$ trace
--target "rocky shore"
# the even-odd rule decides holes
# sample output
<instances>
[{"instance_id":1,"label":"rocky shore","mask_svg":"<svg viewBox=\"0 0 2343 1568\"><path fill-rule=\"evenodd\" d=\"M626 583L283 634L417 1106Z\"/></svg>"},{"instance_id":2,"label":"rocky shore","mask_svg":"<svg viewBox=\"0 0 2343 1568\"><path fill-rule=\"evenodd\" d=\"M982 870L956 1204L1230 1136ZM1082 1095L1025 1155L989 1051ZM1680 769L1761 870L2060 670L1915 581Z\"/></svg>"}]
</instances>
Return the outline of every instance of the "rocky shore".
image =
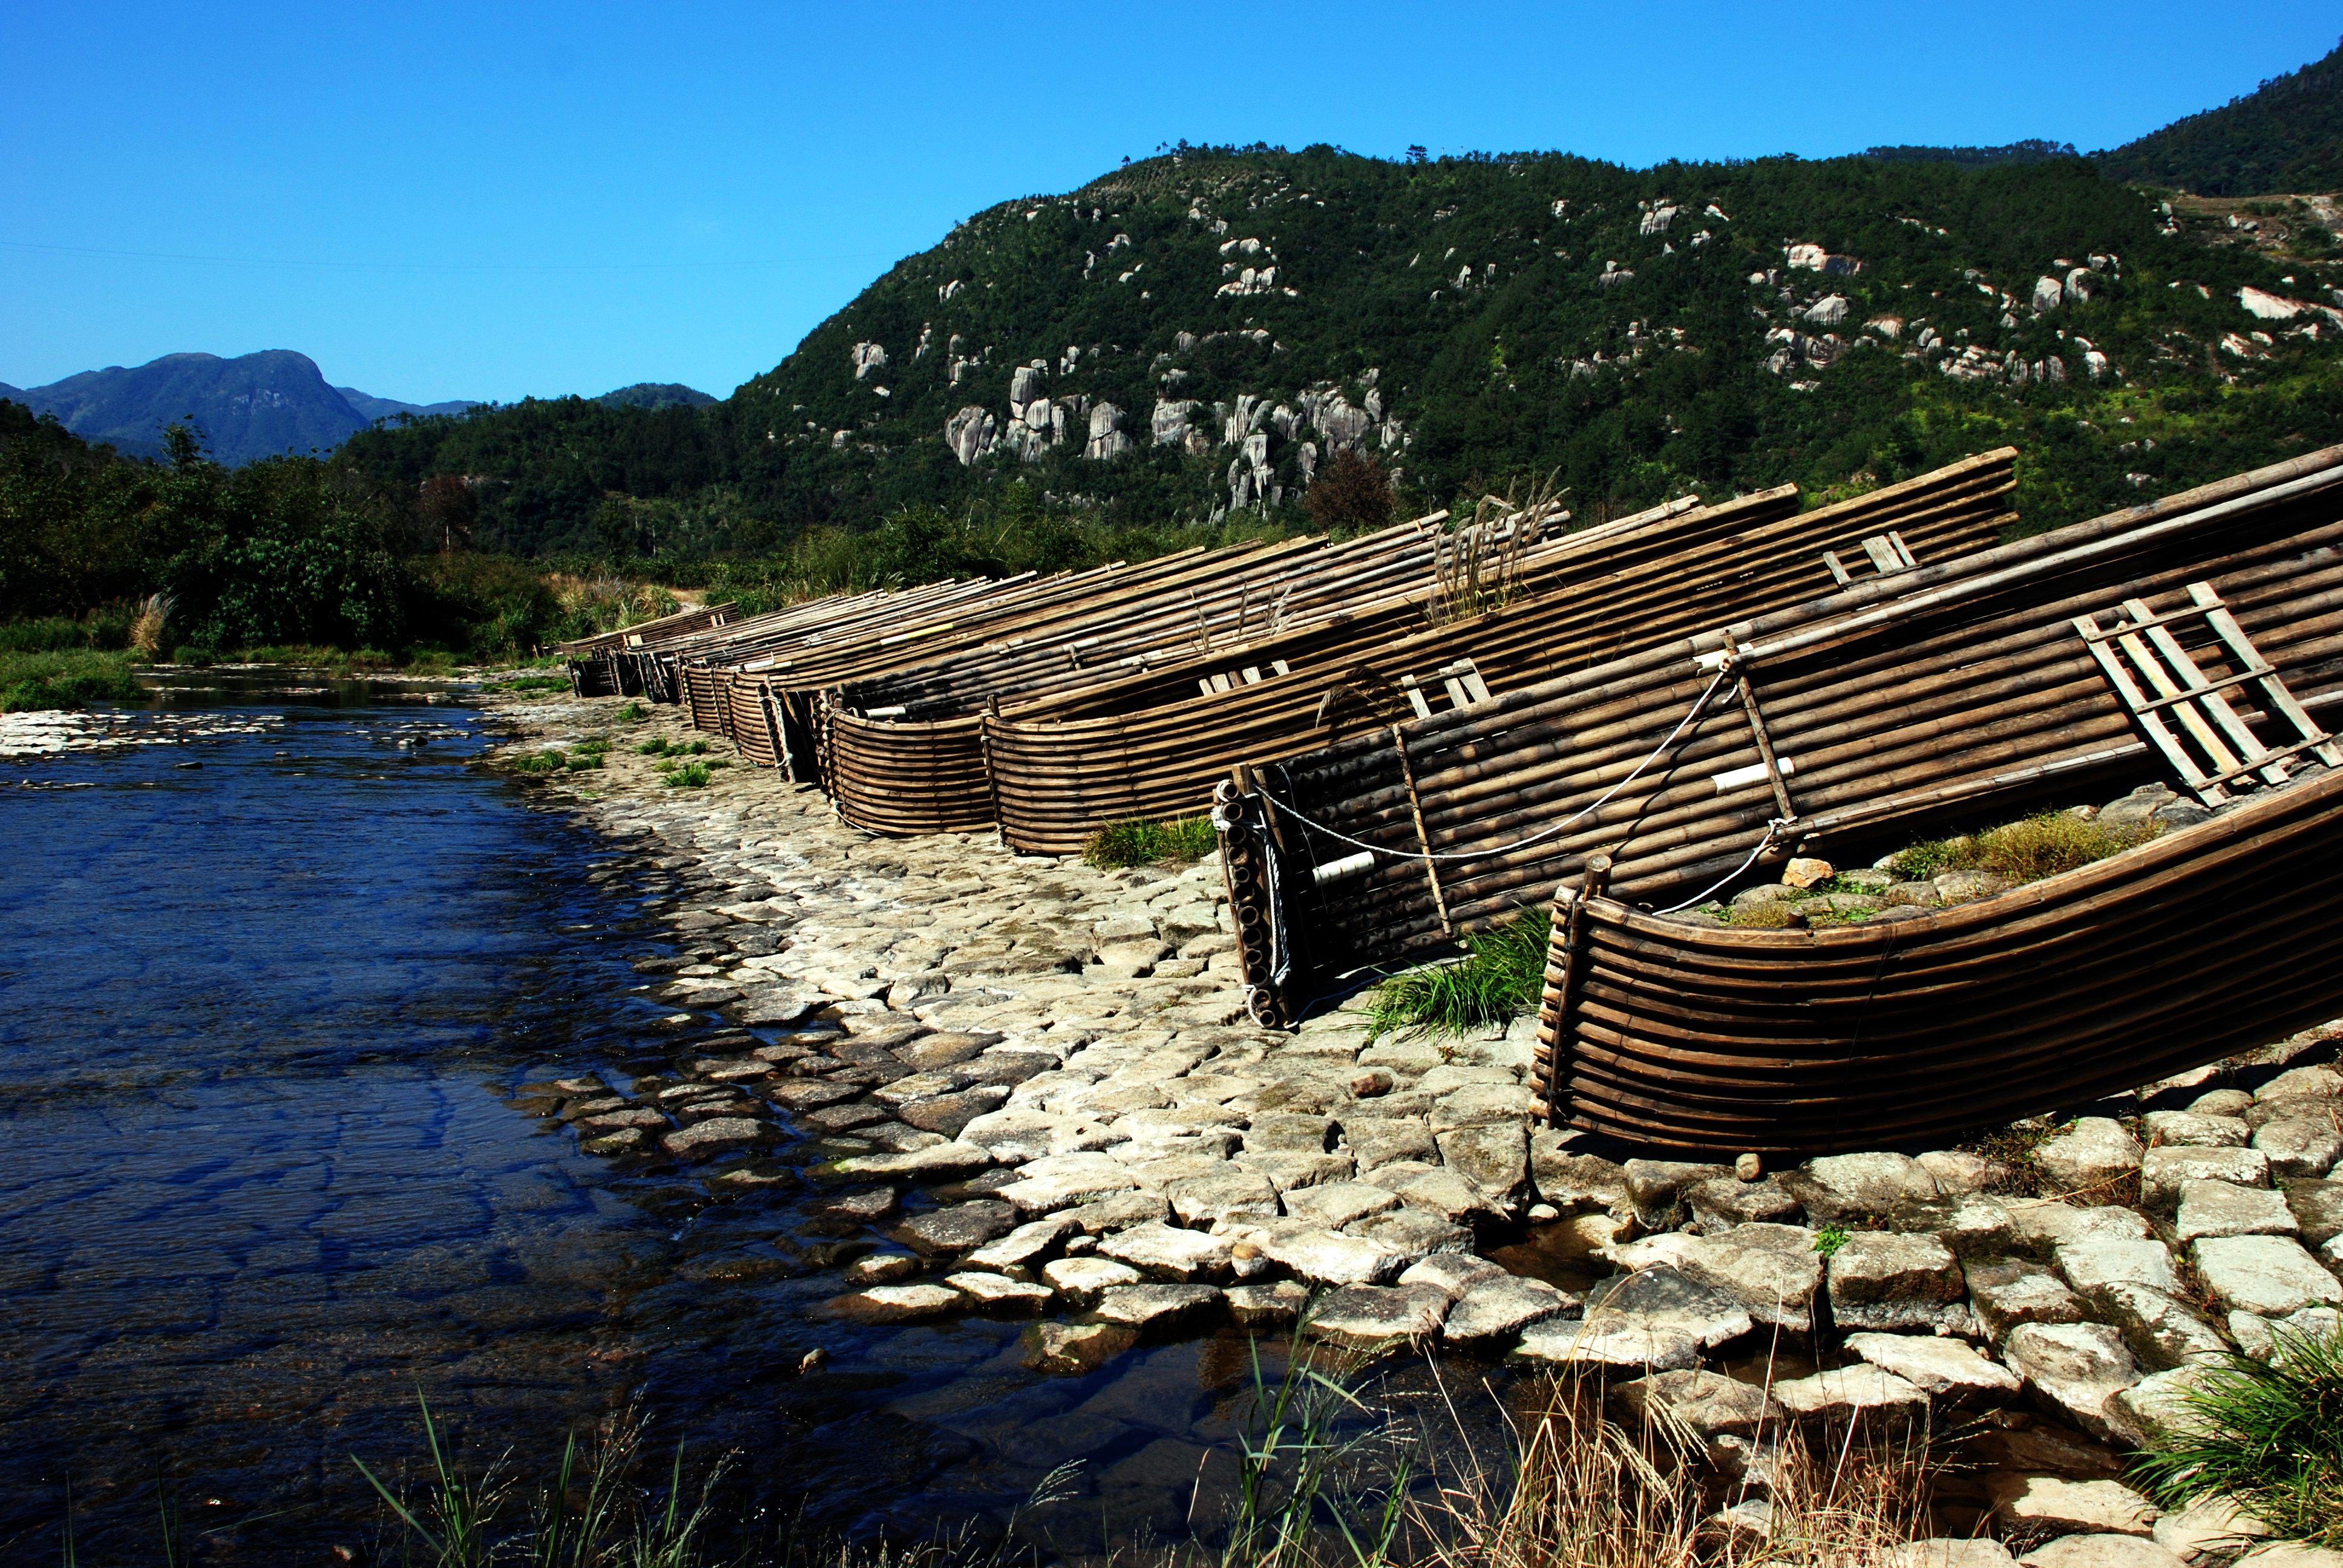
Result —
<instances>
[{"instance_id":1,"label":"rocky shore","mask_svg":"<svg viewBox=\"0 0 2343 1568\"><path fill-rule=\"evenodd\" d=\"M2343 1301L2343 1074L2329 1067L2343 1024L1964 1149L1845 1154L1782 1171L1643 1159L1530 1122L1531 1020L1478 1039L1370 1038L1363 1014L1343 1008L1273 1034L1244 1019L1218 864L1115 871L1009 852L986 837L882 840L842 826L819 792L745 765L716 768L705 788L669 788L638 742L697 740L675 709L620 723L620 701L496 695L485 703L514 733L506 759L607 737L601 767L545 774L541 787L675 886L655 907L679 952L638 966L673 1013L679 1045L671 1070L623 1081L574 1075L535 1086L531 1107L568 1122L593 1155L689 1167L714 1195L801 1187L840 1237L833 1314L877 1323L980 1312L1027 1314L1026 1363L1040 1372L1085 1372L1145 1338L1214 1326L1289 1331L1306 1303L1312 1333L1361 1352L1411 1345L1606 1370L1624 1412L1664 1407L1691 1428L1758 1530L1781 1433L1796 1428L1963 1431L1969 1461L1939 1502L1996 1538L1943 1550L1979 1565L2016 1549L2046 1568L2157 1568L2236 1554L2268 1531L2221 1508L2164 1513L2121 1481L2122 1453L2173 1422L2195 1369L2226 1351L2273 1354L2273 1325L2334 1330ZM2263 1543L2265 1568L2343 1568L2343 1554Z\"/></svg>"}]
</instances>

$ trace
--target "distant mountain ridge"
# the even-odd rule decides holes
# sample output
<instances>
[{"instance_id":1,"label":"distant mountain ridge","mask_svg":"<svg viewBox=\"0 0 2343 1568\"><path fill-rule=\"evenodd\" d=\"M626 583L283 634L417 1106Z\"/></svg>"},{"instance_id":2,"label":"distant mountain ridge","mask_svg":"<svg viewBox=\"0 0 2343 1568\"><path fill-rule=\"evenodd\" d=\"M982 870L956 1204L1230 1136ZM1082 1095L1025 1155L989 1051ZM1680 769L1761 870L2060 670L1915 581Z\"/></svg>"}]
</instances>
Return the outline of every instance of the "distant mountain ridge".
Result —
<instances>
[{"instance_id":1,"label":"distant mountain ridge","mask_svg":"<svg viewBox=\"0 0 2343 1568\"><path fill-rule=\"evenodd\" d=\"M27 389L0 383L0 397L50 415L85 440L109 443L129 456L160 457L163 431L174 422L189 421L201 432L214 458L233 467L268 456L332 451L351 435L402 415L417 418L459 415L494 406L468 398L417 405L327 384L314 361L297 351L278 349L230 357L194 352L167 355L137 367L108 367ZM699 408L713 405L718 399L680 383L637 383L591 399L611 408Z\"/></svg>"}]
</instances>

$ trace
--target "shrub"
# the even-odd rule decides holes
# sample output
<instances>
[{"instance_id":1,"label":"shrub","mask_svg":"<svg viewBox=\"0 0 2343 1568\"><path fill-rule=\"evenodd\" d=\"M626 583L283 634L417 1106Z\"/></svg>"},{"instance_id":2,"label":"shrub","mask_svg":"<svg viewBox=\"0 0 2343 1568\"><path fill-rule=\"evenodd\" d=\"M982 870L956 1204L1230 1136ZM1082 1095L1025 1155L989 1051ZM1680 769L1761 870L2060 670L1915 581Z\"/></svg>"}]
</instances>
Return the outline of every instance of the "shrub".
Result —
<instances>
[{"instance_id":1,"label":"shrub","mask_svg":"<svg viewBox=\"0 0 2343 1568\"><path fill-rule=\"evenodd\" d=\"M2176 1506L2196 1498L2222 1495L2271 1526L2278 1535L2343 1546L2343 1344L2334 1333L2303 1332L2274 1324L2277 1351L2268 1364L2237 1354L2207 1370L2184 1397L2187 1413L2178 1432L2167 1434L2135 1460L2135 1472L2164 1503Z\"/></svg>"},{"instance_id":2,"label":"shrub","mask_svg":"<svg viewBox=\"0 0 2343 1568\"><path fill-rule=\"evenodd\" d=\"M127 654L84 650L72 652L0 654L0 711L22 711L75 708L91 701L134 701L145 694L131 671Z\"/></svg>"},{"instance_id":3,"label":"shrub","mask_svg":"<svg viewBox=\"0 0 2343 1568\"><path fill-rule=\"evenodd\" d=\"M1551 931L1550 917L1543 908L1525 908L1514 921L1467 939L1467 954L1461 960L1411 970L1378 985L1369 1010L1372 1031L1376 1035L1408 1028L1421 1028L1459 1036L1471 1028L1503 1023L1531 1010L1541 998Z\"/></svg>"},{"instance_id":4,"label":"shrub","mask_svg":"<svg viewBox=\"0 0 2343 1568\"><path fill-rule=\"evenodd\" d=\"M1087 864L1104 869L1126 868L1152 863L1185 863L1201 859L1217 848L1218 835L1209 818L1190 818L1163 824L1134 819L1113 823L1091 835L1084 845L1083 859Z\"/></svg>"}]
</instances>

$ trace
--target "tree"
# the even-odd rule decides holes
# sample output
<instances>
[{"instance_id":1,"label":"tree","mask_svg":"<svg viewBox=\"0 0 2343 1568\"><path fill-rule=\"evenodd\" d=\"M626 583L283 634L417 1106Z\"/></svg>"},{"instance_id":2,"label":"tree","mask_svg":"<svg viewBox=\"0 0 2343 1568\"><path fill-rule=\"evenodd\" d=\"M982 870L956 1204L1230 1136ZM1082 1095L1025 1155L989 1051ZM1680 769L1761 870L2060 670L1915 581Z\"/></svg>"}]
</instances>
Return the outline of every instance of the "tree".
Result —
<instances>
[{"instance_id":1,"label":"tree","mask_svg":"<svg viewBox=\"0 0 2343 1568\"><path fill-rule=\"evenodd\" d=\"M443 555L469 548L478 512L478 499L467 477L447 473L425 479L420 487L418 508L427 534Z\"/></svg>"},{"instance_id":2,"label":"tree","mask_svg":"<svg viewBox=\"0 0 2343 1568\"><path fill-rule=\"evenodd\" d=\"M1339 450L1308 491L1305 503L1315 525L1322 530L1363 533L1387 526L1393 520L1394 499L1388 473L1376 458L1347 447Z\"/></svg>"}]
</instances>

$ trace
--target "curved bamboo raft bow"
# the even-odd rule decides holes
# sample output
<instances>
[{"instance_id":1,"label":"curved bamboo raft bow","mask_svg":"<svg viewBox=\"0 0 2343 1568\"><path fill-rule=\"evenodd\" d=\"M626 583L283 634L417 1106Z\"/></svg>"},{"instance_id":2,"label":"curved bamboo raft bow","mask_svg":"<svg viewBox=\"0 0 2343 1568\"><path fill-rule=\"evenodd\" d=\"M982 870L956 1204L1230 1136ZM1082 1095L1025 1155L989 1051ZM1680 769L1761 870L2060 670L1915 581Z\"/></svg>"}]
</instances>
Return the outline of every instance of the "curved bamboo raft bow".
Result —
<instances>
[{"instance_id":1,"label":"curved bamboo raft bow","mask_svg":"<svg viewBox=\"0 0 2343 1568\"><path fill-rule=\"evenodd\" d=\"M2330 769L2094 864L1977 901L1899 920L1807 930L1739 930L1674 923L1603 895L1604 857L1594 857L1577 891L1559 901L1538 1032L1537 1076L1548 1121L1703 1156L1756 1151L1807 1155L1942 1137L2077 1103L2212 1061L2333 1017L2343 1003L2343 769Z\"/></svg>"}]
</instances>

